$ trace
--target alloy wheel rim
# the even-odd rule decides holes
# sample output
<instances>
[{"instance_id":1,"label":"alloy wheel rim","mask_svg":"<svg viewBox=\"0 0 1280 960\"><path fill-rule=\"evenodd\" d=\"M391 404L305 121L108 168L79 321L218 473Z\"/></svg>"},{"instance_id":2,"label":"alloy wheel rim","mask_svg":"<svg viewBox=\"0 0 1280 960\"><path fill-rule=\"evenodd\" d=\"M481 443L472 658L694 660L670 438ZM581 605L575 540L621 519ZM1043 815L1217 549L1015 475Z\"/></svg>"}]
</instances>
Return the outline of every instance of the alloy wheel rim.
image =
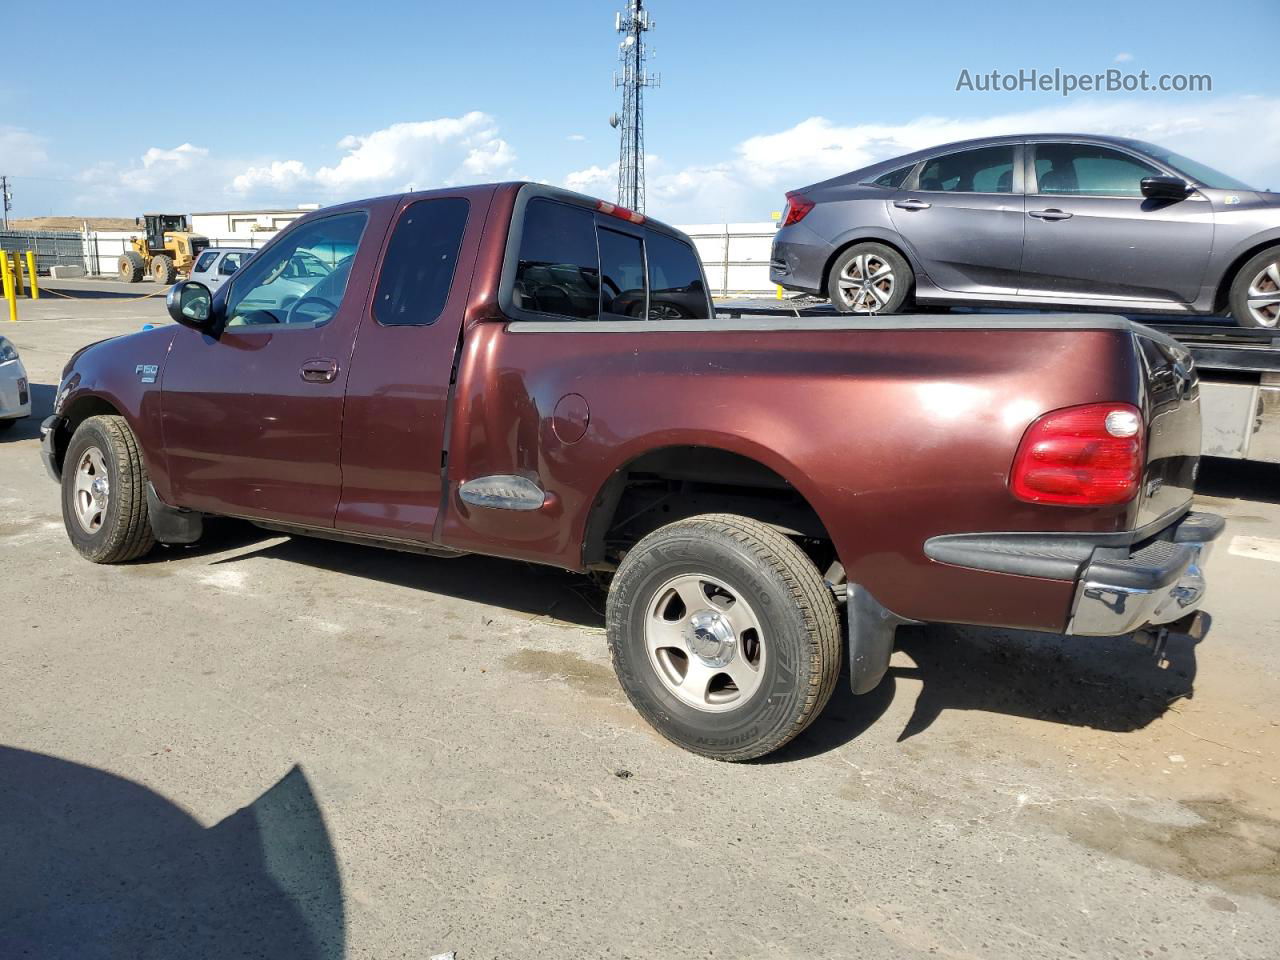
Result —
<instances>
[{"instance_id":1,"label":"alloy wheel rim","mask_svg":"<svg viewBox=\"0 0 1280 960\"><path fill-rule=\"evenodd\" d=\"M884 308L893 295L896 279L892 266L884 258L872 253L855 255L842 270L838 279L838 289L844 304L857 313L874 313Z\"/></svg>"},{"instance_id":2,"label":"alloy wheel rim","mask_svg":"<svg viewBox=\"0 0 1280 960\"><path fill-rule=\"evenodd\" d=\"M103 453L96 447L89 447L82 454L76 466L73 494L74 509L78 523L86 533L93 534L102 528L110 499L110 482Z\"/></svg>"},{"instance_id":3,"label":"alloy wheel rim","mask_svg":"<svg viewBox=\"0 0 1280 960\"><path fill-rule=\"evenodd\" d=\"M1252 280L1247 291L1247 307L1255 323L1262 327L1275 328L1280 324L1280 261L1273 261L1261 270Z\"/></svg>"},{"instance_id":4,"label":"alloy wheel rim","mask_svg":"<svg viewBox=\"0 0 1280 960\"><path fill-rule=\"evenodd\" d=\"M684 704L705 712L723 712L742 706L757 691L763 678L767 652L764 633L753 609L739 593L720 579L701 574L685 574L667 581L656 591L646 613L644 637L651 666L666 689Z\"/></svg>"}]
</instances>

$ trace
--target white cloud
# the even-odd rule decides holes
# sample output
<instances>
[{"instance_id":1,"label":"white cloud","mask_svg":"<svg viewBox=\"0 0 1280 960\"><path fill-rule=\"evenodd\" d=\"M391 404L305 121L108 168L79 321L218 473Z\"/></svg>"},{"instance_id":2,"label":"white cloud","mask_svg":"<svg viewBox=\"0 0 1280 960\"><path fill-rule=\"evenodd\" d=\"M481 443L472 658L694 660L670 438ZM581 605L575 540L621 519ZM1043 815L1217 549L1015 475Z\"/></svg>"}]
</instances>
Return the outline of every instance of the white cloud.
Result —
<instances>
[{"instance_id":1,"label":"white cloud","mask_svg":"<svg viewBox=\"0 0 1280 960\"><path fill-rule=\"evenodd\" d=\"M617 183L617 163L604 167L594 165L584 169L571 172L564 177L563 186L568 189L584 193L603 197L615 190Z\"/></svg>"},{"instance_id":2,"label":"white cloud","mask_svg":"<svg viewBox=\"0 0 1280 960\"><path fill-rule=\"evenodd\" d=\"M46 166L49 160L46 148L47 142L45 138L20 127L0 124L0 157L5 168L2 172L10 176L18 176L48 174Z\"/></svg>"},{"instance_id":3,"label":"white cloud","mask_svg":"<svg viewBox=\"0 0 1280 960\"><path fill-rule=\"evenodd\" d=\"M583 142L587 140L587 138L584 134L574 133L566 136L565 140L571 142Z\"/></svg>"},{"instance_id":4,"label":"white cloud","mask_svg":"<svg viewBox=\"0 0 1280 960\"><path fill-rule=\"evenodd\" d=\"M1129 52L1120 52L1115 55L1114 60L1115 63L1124 63L1132 61L1134 58L1133 54Z\"/></svg>"},{"instance_id":5,"label":"white cloud","mask_svg":"<svg viewBox=\"0 0 1280 960\"><path fill-rule=\"evenodd\" d=\"M335 164L311 169L299 160L277 160L258 166L250 166L232 179L231 188L237 194L267 196L309 191L330 200L432 185L448 185L509 175L517 154L498 134L496 122L487 114L475 111L461 117L398 123L371 133L344 137L336 146L345 153Z\"/></svg>"}]
</instances>

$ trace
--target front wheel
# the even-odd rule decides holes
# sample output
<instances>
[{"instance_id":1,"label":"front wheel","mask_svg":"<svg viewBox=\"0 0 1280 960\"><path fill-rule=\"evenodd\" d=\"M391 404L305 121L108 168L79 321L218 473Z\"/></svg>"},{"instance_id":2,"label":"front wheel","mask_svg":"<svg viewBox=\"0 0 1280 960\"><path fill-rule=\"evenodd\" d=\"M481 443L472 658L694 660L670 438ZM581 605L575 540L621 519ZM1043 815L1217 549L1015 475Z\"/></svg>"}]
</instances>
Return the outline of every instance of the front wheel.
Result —
<instances>
[{"instance_id":1,"label":"front wheel","mask_svg":"<svg viewBox=\"0 0 1280 960\"><path fill-rule=\"evenodd\" d=\"M1280 325L1280 248L1273 248L1260 253L1247 262L1237 274L1230 289L1229 302L1233 317L1240 326L1269 329L1277 329Z\"/></svg>"},{"instance_id":2,"label":"front wheel","mask_svg":"<svg viewBox=\"0 0 1280 960\"><path fill-rule=\"evenodd\" d=\"M81 555L95 563L111 564L128 562L149 553L155 543L146 501L147 473L136 438L123 417L103 415L88 418L78 427L69 444L62 471L62 509L65 529L72 544Z\"/></svg>"},{"instance_id":3,"label":"front wheel","mask_svg":"<svg viewBox=\"0 0 1280 960\"><path fill-rule=\"evenodd\" d=\"M840 633L834 599L814 564L789 538L763 523L735 515L711 514L675 522L644 537L626 556L613 579L607 603L607 634L614 670L633 705L660 733L683 748L717 760L740 761L760 757L788 743L811 723L832 695L840 667Z\"/></svg>"}]
</instances>

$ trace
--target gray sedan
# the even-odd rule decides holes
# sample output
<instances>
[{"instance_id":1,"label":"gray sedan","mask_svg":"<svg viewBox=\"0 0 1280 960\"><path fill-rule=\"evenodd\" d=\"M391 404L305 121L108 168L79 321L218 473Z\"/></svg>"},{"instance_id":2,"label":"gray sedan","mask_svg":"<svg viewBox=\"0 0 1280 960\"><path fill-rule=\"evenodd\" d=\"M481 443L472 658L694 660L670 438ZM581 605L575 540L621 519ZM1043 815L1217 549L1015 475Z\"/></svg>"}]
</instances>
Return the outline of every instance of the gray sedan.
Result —
<instances>
[{"instance_id":1,"label":"gray sedan","mask_svg":"<svg viewBox=\"0 0 1280 960\"><path fill-rule=\"evenodd\" d=\"M1099 136L1050 134L995 137L949 144L886 161L789 193L786 214L773 244L770 280L788 289L828 297L840 312L893 313L909 304L1018 306L1213 315L1228 310L1242 326L1276 328L1280 320L1280 195L1255 188L1149 142Z\"/></svg>"}]
</instances>

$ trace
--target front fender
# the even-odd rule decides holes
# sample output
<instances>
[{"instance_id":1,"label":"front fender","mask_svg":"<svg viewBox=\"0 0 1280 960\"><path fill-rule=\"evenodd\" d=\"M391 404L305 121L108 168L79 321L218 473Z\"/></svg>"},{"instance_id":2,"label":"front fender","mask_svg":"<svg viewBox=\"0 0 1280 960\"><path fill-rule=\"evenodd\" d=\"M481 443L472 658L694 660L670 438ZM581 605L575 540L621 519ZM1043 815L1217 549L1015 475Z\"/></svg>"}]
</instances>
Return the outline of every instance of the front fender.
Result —
<instances>
[{"instance_id":1,"label":"front fender","mask_svg":"<svg viewBox=\"0 0 1280 960\"><path fill-rule=\"evenodd\" d=\"M52 443L59 459L76 427L89 416L112 412L123 417L133 431L153 485L162 497L169 493L168 475L163 450L160 389L165 361L178 328L175 324L97 343L76 354L66 369L55 400L54 415L63 419Z\"/></svg>"}]
</instances>

